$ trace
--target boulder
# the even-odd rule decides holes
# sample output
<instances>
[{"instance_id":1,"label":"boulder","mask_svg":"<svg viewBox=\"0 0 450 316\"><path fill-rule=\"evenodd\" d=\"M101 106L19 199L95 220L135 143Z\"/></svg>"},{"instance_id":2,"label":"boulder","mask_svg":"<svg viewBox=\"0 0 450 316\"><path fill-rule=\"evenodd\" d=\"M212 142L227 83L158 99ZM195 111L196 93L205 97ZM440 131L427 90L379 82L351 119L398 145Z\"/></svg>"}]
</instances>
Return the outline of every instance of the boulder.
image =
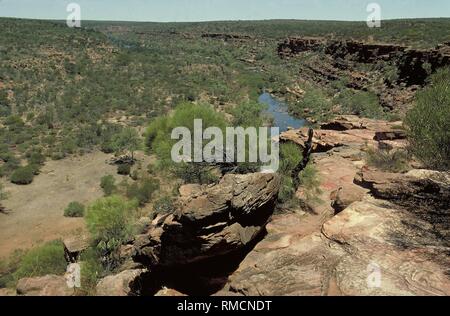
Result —
<instances>
[{"instance_id":1,"label":"boulder","mask_svg":"<svg viewBox=\"0 0 450 316\"><path fill-rule=\"evenodd\" d=\"M88 234L86 233L82 233L84 234L79 234L70 236L64 239L63 242L65 248L65 252L66 260L69 262L74 262L78 261L79 257L80 254L89 247L90 242L90 238Z\"/></svg>"},{"instance_id":2,"label":"boulder","mask_svg":"<svg viewBox=\"0 0 450 316\"><path fill-rule=\"evenodd\" d=\"M148 271L144 269L137 269L135 270L126 270L118 274L114 275L108 276L99 281L97 285L96 292L97 296L134 296L139 294L140 288L140 278Z\"/></svg>"},{"instance_id":3,"label":"boulder","mask_svg":"<svg viewBox=\"0 0 450 316\"><path fill-rule=\"evenodd\" d=\"M216 185L206 188L199 196L196 192L193 198L182 197L179 202L179 207L177 211L160 219L147 233L136 237L135 245L135 261L152 266L170 266L186 264L209 258L227 254L234 251L241 249L253 241L263 230L274 209L274 203L277 197L280 186L280 179L278 175L272 174L255 173L255 174L240 175L228 174Z\"/></svg>"},{"instance_id":4,"label":"boulder","mask_svg":"<svg viewBox=\"0 0 450 316\"><path fill-rule=\"evenodd\" d=\"M69 287L64 276L48 275L47 276L32 278L25 278L18 281L17 288L17 294L25 296L74 296L74 289Z\"/></svg>"},{"instance_id":5,"label":"boulder","mask_svg":"<svg viewBox=\"0 0 450 316\"><path fill-rule=\"evenodd\" d=\"M346 185L341 187L337 190L333 191L330 196L330 200L332 201L332 206L336 213L338 213L342 211L355 202L360 201L363 199L367 191L358 186L354 185Z\"/></svg>"},{"instance_id":6,"label":"boulder","mask_svg":"<svg viewBox=\"0 0 450 316\"><path fill-rule=\"evenodd\" d=\"M173 289L169 289L164 287L164 288L159 291L155 294L155 296L166 297L177 297L186 296L186 295Z\"/></svg>"}]
</instances>

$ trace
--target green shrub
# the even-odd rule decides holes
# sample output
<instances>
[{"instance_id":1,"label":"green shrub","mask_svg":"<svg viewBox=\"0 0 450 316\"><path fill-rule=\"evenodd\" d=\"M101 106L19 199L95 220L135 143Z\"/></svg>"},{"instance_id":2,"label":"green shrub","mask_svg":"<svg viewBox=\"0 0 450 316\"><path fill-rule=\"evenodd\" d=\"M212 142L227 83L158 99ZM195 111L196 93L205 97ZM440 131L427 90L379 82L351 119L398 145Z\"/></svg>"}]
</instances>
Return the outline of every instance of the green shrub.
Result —
<instances>
[{"instance_id":1,"label":"green shrub","mask_svg":"<svg viewBox=\"0 0 450 316\"><path fill-rule=\"evenodd\" d=\"M96 291L96 286L99 280L103 277L105 272L103 267L101 263L102 259L99 254L97 250L91 247L82 253L80 257L80 262L81 272L80 270L81 278L81 287L78 292L79 295L86 296L94 296Z\"/></svg>"},{"instance_id":2,"label":"green shrub","mask_svg":"<svg viewBox=\"0 0 450 316\"><path fill-rule=\"evenodd\" d=\"M224 115L215 111L210 105L201 105L189 103L183 103L176 108L172 114L164 119L159 119L151 123L146 132L146 143L150 150L158 156L158 161L159 167L168 170L188 182L198 182L202 183L209 182L212 177L208 166L202 166L198 164L177 164L172 161L171 156L171 152L173 145L179 140L172 140L171 137L172 130L177 127L187 127L193 136L194 124L194 119L201 119L203 123L203 128L213 127L217 127L224 131L227 124Z\"/></svg>"},{"instance_id":3,"label":"green shrub","mask_svg":"<svg viewBox=\"0 0 450 316\"><path fill-rule=\"evenodd\" d=\"M65 210L64 212L64 216L67 217L83 217L85 212L85 208L84 205L78 202L71 202Z\"/></svg>"},{"instance_id":4,"label":"green shrub","mask_svg":"<svg viewBox=\"0 0 450 316\"><path fill-rule=\"evenodd\" d=\"M92 237L94 246L104 260L105 266L109 269L115 268L118 264L117 251L121 245L127 242L132 235L132 226L135 216L137 205L134 201L127 201L118 196L110 196L98 200L88 207L85 217L87 227Z\"/></svg>"},{"instance_id":5,"label":"green shrub","mask_svg":"<svg viewBox=\"0 0 450 316\"><path fill-rule=\"evenodd\" d=\"M301 147L292 142L289 142L281 144L280 149L280 172L284 175L291 176L291 171L302 161L303 157Z\"/></svg>"},{"instance_id":6,"label":"green shrub","mask_svg":"<svg viewBox=\"0 0 450 316\"><path fill-rule=\"evenodd\" d=\"M32 250L28 251L22 258L17 269L14 273L14 279L19 280L22 278L44 276L50 274L62 275L66 272L67 264L65 256L64 246L61 241L52 241Z\"/></svg>"},{"instance_id":7,"label":"green shrub","mask_svg":"<svg viewBox=\"0 0 450 316\"><path fill-rule=\"evenodd\" d=\"M408 153L403 150L391 150L391 151L379 149L373 149L371 148L366 151L366 161L369 166L375 167L383 171L390 172L403 172L408 170Z\"/></svg>"},{"instance_id":8,"label":"green shrub","mask_svg":"<svg viewBox=\"0 0 450 316\"><path fill-rule=\"evenodd\" d=\"M131 165L129 164L121 164L117 166L117 171L119 175L130 175L131 169Z\"/></svg>"},{"instance_id":9,"label":"green shrub","mask_svg":"<svg viewBox=\"0 0 450 316\"><path fill-rule=\"evenodd\" d=\"M159 181L155 179L144 179L138 183L134 183L128 186L126 194L129 199L135 199L141 207L142 206L150 202L153 193L159 189L160 185Z\"/></svg>"},{"instance_id":10,"label":"green shrub","mask_svg":"<svg viewBox=\"0 0 450 316\"><path fill-rule=\"evenodd\" d=\"M45 163L45 157L42 153L35 151L33 152L31 152L28 157L28 163L31 165L41 166L42 165Z\"/></svg>"},{"instance_id":11,"label":"green shrub","mask_svg":"<svg viewBox=\"0 0 450 316\"><path fill-rule=\"evenodd\" d=\"M437 71L431 78L431 84L422 91L417 93L415 104L413 108L408 113L405 122L409 135L409 139L412 153L427 167L438 170L450 170L450 68L445 68Z\"/></svg>"},{"instance_id":12,"label":"green shrub","mask_svg":"<svg viewBox=\"0 0 450 316\"><path fill-rule=\"evenodd\" d=\"M281 186L279 192L278 199L280 203L287 203L292 200L295 194L295 191L293 182L291 177L289 176L282 176Z\"/></svg>"},{"instance_id":13,"label":"green shrub","mask_svg":"<svg viewBox=\"0 0 450 316\"><path fill-rule=\"evenodd\" d=\"M360 91L354 92L350 90L346 90L341 93L337 99L343 109L347 113L354 114L362 117L375 118L383 118L384 114L383 110L379 102L378 98L375 94L370 92Z\"/></svg>"},{"instance_id":14,"label":"green shrub","mask_svg":"<svg viewBox=\"0 0 450 316\"><path fill-rule=\"evenodd\" d=\"M115 180L114 176L110 175L108 175L101 178L100 188L101 187L102 188L105 195L105 196L109 196L113 194L117 191L117 188L115 184Z\"/></svg>"},{"instance_id":15,"label":"green shrub","mask_svg":"<svg viewBox=\"0 0 450 316\"><path fill-rule=\"evenodd\" d=\"M321 182L320 182L317 169L310 162L306 167L299 175L300 179L300 185L304 190L305 195L307 201L319 201L318 195L322 193L320 186Z\"/></svg>"},{"instance_id":16,"label":"green shrub","mask_svg":"<svg viewBox=\"0 0 450 316\"><path fill-rule=\"evenodd\" d=\"M289 108L292 113L298 117L303 118L305 114L305 111L308 111L308 115L317 118L327 118L332 107L332 103L328 98L324 91L318 88L310 87L306 91L302 99L297 103L289 104Z\"/></svg>"},{"instance_id":17,"label":"green shrub","mask_svg":"<svg viewBox=\"0 0 450 316\"><path fill-rule=\"evenodd\" d=\"M22 185L26 185L32 183L33 179L35 175L35 168L32 166L26 166L24 167L20 167L13 172L11 176L11 182L15 184Z\"/></svg>"},{"instance_id":18,"label":"green shrub","mask_svg":"<svg viewBox=\"0 0 450 316\"><path fill-rule=\"evenodd\" d=\"M268 107L260 103L248 102L249 103L244 103L237 106L230 112L233 116L233 126L253 127L257 128L264 125L264 120L262 116L262 112Z\"/></svg>"}]
</instances>

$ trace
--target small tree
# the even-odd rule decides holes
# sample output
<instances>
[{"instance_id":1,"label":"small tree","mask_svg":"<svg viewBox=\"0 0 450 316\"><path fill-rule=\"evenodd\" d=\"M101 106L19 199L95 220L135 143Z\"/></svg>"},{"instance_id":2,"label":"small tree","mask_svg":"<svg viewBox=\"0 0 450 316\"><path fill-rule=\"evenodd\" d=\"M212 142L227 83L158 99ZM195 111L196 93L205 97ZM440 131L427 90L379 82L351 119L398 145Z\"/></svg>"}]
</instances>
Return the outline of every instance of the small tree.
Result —
<instances>
[{"instance_id":1,"label":"small tree","mask_svg":"<svg viewBox=\"0 0 450 316\"><path fill-rule=\"evenodd\" d=\"M426 88L417 94L415 105L413 109L408 112L405 122L408 130L412 153L429 168L440 170L446 170L450 169L450 68L446 68L440 70L431 77L431 85Z\"/></svg>"},{"instance_id":2,"label":"small tree","mask_svg":"<svg viewBox=\"0 0 450 316\"><path fill-rule=\"evenodd\" d=\"M141 147L141 140L136 130L132 128L125 128L113 137L112 142L112 147L116 153L120 155L127 151L131 153L133 160L134 158L134 152Z\"/></svg>"},{"instance_id":3,"label":"small tree","mask_svg":"<svg viewBox=\"0 0 450 316\"><path fill-rule=\"evenodd\" d=\"M118 196L110 196L98 200L88 207L85 218L88 229L93 239L93 244L103 258L105 258L105 263L108 268L112 269L117 266L117 251L121 245L128 241L132 234L132 223L135 216L135 212L137 205L135 201L127 201Z\"/></svg>"},{"instance_id":4,"label":"small tree","mask_svg":"<svg viewBox=\"0 0 450 316\"><path fill-rule=\"evenodd\" d=\"M101 178L101 182L100 185L104 192L105 196L109 196L113 194L116 190L115 179L112 175L108 175Z\"/></svg>"}]
</instances>

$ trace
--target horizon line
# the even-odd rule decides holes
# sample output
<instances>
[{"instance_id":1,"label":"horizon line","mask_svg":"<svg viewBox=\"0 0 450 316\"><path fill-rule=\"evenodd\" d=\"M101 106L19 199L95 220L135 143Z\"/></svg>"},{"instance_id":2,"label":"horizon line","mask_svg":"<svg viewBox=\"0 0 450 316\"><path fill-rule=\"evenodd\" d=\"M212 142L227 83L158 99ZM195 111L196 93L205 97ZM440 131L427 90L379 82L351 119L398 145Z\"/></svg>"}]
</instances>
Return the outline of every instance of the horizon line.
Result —
<instances>
[{"instance_id":1,"label":"horizon line","mask_svg":"<svg viewBox=\"0 0 450 316\"><path fill-rule=\"evenodd\" d=\"M96 19L81 19L81 22L101 22L122 23L126 22L131 23L159 23L163 24L176 23L197 23L226 22L254 22L277 21L290 21L323 22L344 22L365 23L367 20L345 20L323 19L257 19L215 20L208 20L186 21L155 21L133 20L118 20ZM14 16L0 16L0 19L11 19L24 20L39 21L58 22L67 21L64 19L38 18L18 17ZM397 18L381 19L382 22L391 21L416 20L423 20L446 19L450 19L450 17L440 16L442 17L413 17Z\"/></svg>"}]
</instances>

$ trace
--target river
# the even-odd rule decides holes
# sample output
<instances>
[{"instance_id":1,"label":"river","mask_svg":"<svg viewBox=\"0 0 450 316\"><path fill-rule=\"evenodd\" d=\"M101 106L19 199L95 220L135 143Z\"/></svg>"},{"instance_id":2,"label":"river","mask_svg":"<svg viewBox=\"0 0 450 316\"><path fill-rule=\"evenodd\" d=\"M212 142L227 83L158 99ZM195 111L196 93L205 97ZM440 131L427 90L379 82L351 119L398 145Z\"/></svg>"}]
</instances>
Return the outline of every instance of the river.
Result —
<instances>
[{"instance_id":1,"label":"river","mask_svg":"<svg viewBox=\"0 0 450 316\"><path fill-rule=\"evenodd\" d=\"M307 124L307 120L296 118L289 114L287 104L275 98L270 94L265 92L260 95L259 100L258 98L259 103L267 105L269 107L266 111L269 115L273 116L274 120L273 127L279 127L281 134L291 128L297 129L303 127Z\"/></svg>"}]
</instances>

